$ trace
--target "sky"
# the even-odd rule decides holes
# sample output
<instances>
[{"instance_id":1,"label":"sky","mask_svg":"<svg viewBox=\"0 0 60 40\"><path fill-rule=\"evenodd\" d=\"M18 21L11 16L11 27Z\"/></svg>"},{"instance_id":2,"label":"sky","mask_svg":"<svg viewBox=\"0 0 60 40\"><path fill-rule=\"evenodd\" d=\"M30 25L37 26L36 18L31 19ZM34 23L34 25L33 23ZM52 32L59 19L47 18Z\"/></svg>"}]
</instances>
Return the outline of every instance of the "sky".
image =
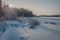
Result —
<instances>
[{"instance_id":1,"label":"sky","mask_svg":"<svg viewBox=\"0 0 60 40\"><path fill-rule=\"evenodd\" d=\"M7 5L8 4L12 7L25 8L30 10L33 11L34 14L37 15L60 15L60 0L2 0L4 5L4 1Z\"/></svg>"}]
</instances>

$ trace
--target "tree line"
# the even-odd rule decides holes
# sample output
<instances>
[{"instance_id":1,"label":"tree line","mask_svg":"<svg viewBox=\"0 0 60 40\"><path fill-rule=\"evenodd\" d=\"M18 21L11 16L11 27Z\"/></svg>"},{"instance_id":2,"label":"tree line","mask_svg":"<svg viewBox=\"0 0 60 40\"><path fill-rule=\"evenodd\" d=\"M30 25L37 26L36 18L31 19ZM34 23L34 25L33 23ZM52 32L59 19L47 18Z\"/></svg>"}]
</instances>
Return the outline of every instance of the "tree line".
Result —
<instances>
[{"instance_id":1,"label":"tree line","mask_svg":"<svg viewBox=\"0 0 60 40\"><path fill-rule=\"evenodd\" d=\"M33 12L28 9L20 8L21 9L15 8L13 8L13 9L15 13L16 16L17 14L17 17L22 17L20 16L29 17L34 17L34 16ZM4 8L1 10L0 11L0 17L6 15L8 13L3 12ZM10 13L15 14L13 13L12 13L10 10L9 15ZM12 15L11 15L9 16L14 16Z\"/></svg>"}]
</instances>

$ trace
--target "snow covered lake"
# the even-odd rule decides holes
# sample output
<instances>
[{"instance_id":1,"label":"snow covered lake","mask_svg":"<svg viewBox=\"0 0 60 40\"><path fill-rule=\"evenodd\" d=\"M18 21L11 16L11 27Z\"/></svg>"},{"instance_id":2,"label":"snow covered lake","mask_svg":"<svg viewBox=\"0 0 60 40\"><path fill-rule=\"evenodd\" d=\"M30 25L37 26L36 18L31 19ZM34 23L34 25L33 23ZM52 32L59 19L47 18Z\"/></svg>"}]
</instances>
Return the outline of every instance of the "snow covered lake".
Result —
<instances>
[{"instance_id":1,"label":"snow covered lake","mask_svg":"<svg viewBox=\"0 0 60 40\"><path fill-rule=\"evenodd\" d=\"M27 23L27 20L30 20L31 17L27 18L29 17L25 18L20 18L23 19L24 19L22 23L18 21L13 21L9 20L5 21L1 24L0 25L0 40L60 40L60 17L33 17L33 18L38 20L40 23L39 25L35 25L35 28L33 29L29 28L30 25Z\"/></svg>"}]
</instances>

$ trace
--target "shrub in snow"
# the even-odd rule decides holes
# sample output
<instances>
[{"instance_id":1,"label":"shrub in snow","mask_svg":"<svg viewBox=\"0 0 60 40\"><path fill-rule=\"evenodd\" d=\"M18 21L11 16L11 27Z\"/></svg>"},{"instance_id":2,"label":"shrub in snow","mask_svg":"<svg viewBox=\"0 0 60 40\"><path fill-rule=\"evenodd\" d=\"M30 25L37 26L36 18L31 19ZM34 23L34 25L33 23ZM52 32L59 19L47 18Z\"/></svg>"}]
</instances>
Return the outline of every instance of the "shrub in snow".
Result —
<instances>
[{"instance_id":1,"label":"shrub in snow","mask_svg":"<svg viewBox=\"0 0 60 40\"><path fill-rule=\"evenodd\" d=\"M39 25L39 24L38 20L34 19L31 19L29 23L31 24L29 25Z\"/></svg>"},{"instance_id":2,"label":"shrub in snow","mask_svg":"<svg viewBox=\"0 0 60 40\"><path fill-rule=\"evenodd\" d=\"M54 22L48 22L51 24L56 25L56 23Z\"/></svg>"},{"instance_id":3,"label":"shrub in snow","mask_svg":"<svg viewBox=\"0 0 60 40\"><path fill-rule=\"evenodd\" d=\"M35 28L35 26L40 24L40 22L36 19L32 19L29 21L30 27L28 28Z\"/></svg>"}]
</instances>

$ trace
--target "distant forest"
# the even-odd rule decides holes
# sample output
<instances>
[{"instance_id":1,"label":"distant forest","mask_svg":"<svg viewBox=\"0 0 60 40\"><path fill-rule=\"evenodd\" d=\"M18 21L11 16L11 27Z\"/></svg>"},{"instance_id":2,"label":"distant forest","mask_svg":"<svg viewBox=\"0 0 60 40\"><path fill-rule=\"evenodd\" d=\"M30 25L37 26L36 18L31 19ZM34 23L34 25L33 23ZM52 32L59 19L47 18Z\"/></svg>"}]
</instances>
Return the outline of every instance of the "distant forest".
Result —
<instances>
[{"instance_id":1,"label":"distant forest","mask_svg":"<svg viewBox=\"0 0 60 40\"><path fill-rule=\"evenodd\" d=\"M60 15L41 15L38 17L60 17Z\"/></svg>"},{"instance_id":2,"label":"distant forest","mask_svg":"<svg viewBox=\"0 0 60 40\"><path fill-rule=\"evenodd\" d=\"M0 7L0 17L7 17L5 18L9 17L13 18L11 17L60 17L60 15L42 15L38 16L33 13L33 11L28 10L30 9L18 8L12 8L8 6L10 5L5 5L2 7Z\"/></svg>"},{"instance_id":3,"label":"distant forest","mask_svg":"<svg viewBox=\"0 0 60 40\"><path fill-rule=\"evenodd\" d=\"M4 6L0 8L0 17L4 16L5 17L10 17L14 16L21 17L21 16L28 17L34 17L35 16L32 11L28 10L30 9L19 8L13 7L14 8L10 7L9 7L8 3L7 5L4 5Z\"/></svg>"},{"instance_id":4,"label":"distant forest","mask_svg":"<svg viewBox=\"0 0 60 40\"><path fill-rule=\"evenodd\" d=\"M15 15L17 15L17 17L22 17L20 16L29 17L34 17L35 16L32 11L28 10L29 9L19 8L21 9L16 8L15 10ZM7 15L7 13L8 12L3 12L1 9L0 13L0 17L3 16ZM9 14L11 13L14 14L14 13L10 11L10 13L9 12L8 15L12 16L14 16ZM3 8L3 10L4 10L4 9Z\"/></svg>"}]
</instances>

